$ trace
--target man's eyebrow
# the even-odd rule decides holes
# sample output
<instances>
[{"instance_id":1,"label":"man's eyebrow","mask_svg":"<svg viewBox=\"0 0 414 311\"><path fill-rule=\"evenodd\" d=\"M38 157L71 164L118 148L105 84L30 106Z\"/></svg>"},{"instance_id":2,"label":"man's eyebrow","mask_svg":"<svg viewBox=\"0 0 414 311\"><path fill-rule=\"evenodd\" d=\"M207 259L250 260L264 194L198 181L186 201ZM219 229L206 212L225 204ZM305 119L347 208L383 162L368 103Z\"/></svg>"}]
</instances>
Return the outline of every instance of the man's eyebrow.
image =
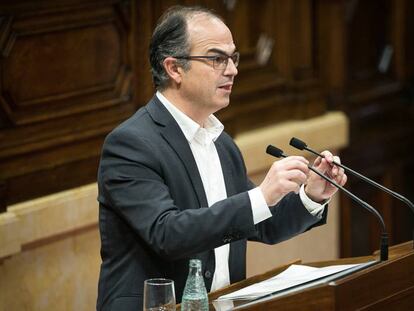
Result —
<instances>
[{"instance_id":1,"label":"man's eyebrow","mask_svg":"<svg viewBox=\"0 0 414 311\"><path fill-rule=\"evenodd\" d=\"M208 53L210 52L217 53L222 55L229 56L235 53L236 51L236 50L232 53L230 55L228 54L224 51L220 49L216 48L212 48L207 51Z\"/></svg>"}]
</instances>

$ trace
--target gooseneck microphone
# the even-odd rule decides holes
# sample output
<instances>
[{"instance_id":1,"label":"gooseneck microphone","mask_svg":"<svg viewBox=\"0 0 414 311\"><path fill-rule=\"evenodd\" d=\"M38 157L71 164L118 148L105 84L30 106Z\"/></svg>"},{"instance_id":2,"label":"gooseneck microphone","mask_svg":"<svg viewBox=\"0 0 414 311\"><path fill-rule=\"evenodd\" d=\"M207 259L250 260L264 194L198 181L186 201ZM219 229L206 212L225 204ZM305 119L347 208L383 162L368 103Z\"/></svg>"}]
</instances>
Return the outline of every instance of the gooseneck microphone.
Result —
<instances>
[{"instance_id":1,"label":"gooseneck microphone","mask_svg":"<svg viewBox=\"0 0 414 311\"><path fill-rule=\"evenodd\" d=\"M405 197L391 190L380 184L361 174L342 164L335 161L333 161L333 164L338 166L342 168L347 172L359 178L373 186L391 195L395 198L403 202L408 205L414 215L414 204L409 200ZM290 145L300 150L305 150L323 158L325 156L317 152L308 147L306 143L299 139L294 137L292 137L290 141ZM414 227L413 229L413 249L414 247Z\"/></svg>"},{"instance_id":2,"label":"gooseneck microphone","mask_svg":"<svg viewBox=\"0 0 414 311\"><path fill-rule=\"evenodd\" d=\"M337 188L341 190L346 194L353 200L372 213L376 216L380 223L382 228L380 246L380 260L383 261L388 260L388 236L383 218L382 217L377 210L367 203L337 183L333 180L327 177L321 173L312 166L308 164L308 168L325 180ZM270 144L266 149L266 153L278 158L286 158L287 156L282 150Z\"/></svg>"}]
</instances>

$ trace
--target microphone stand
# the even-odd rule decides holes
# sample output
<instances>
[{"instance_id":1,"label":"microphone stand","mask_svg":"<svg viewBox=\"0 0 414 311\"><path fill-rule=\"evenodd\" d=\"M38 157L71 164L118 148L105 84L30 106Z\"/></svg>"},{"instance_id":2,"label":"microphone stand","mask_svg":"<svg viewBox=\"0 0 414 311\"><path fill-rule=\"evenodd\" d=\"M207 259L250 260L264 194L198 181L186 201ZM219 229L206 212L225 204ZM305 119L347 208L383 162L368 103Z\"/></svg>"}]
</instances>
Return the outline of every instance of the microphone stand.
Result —
<instances>
[{"instance_id":1,"label":"microphone stand","mask_svg":"<svg viewBox=\"0 0 414 311\"><path fill-rule=\"evenodd\" d=\"M344 170L361 179L373 186L391 195L395 198L403 202L408 205L414 215L414 204L409 200L405 197L391 190L380 184L365 176L346 166L333 160L333 164L338 166L344 169ZM290 141L290 145L300 150L305 150L317 156L324 158L325 156L309 148L306 143L294 137ZM413 229L413 250L414 248L414 227Z\"/></svg>"},{"instance_id":2,"label":"microphone stand","mask_svg":"<svg viewBox=\"0 0 414 311\"><path fill-rule=\"evenodd\" d=\"M382 217L377 210L367 203L353 194L349 191L329 178L324 175L318 171L312 166L308 164L308 168L325 180L339 189L343 191L354 201L360 204L366 209L375 215L378 219L382 228L380 243L380 260L384 261L388 260L388 233L387 235L385 224ZM279 158L281 157L286 158L287 156L282 150L276 147L269 145L266 150L267 153L271 155Z\"/></svg>"}]
</instances>

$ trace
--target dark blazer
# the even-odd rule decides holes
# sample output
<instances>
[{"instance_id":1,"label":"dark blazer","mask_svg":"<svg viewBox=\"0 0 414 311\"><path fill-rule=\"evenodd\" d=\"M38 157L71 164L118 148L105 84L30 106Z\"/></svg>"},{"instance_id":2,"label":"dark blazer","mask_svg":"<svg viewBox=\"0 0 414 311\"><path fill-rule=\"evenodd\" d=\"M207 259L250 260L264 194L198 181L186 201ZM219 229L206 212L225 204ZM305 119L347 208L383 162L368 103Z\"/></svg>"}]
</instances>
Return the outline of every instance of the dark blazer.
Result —
<instances>
[{"instance_id":1,"label":"dark blazer","mask_svg":"<svg viewBox=\"0 0 414 311\"><path fill-rule=\"evenodd\" d=\"M189 145L180 128L168 111L155 96L150 102L108 135L104 143L98 174L99 225L101 237L101 254L102 260L98 291L97 310L141 310L143 301L143 285L145 279L159 277L171 278L175 281L176 301L180 302L188 271L189 258L201 258L206 288L210 289L215 266L214 248L230 242L229 266L231 283L245 278L246 239L272 244L289 238L325 221L326 216L321 220L310 215L296 194L289 194L276 206L271 208L272 217L254 226L249 197L247 191L255 186L249 181L241 154L231 138L224 131L215 143L222 166L228 198L209 207L198 170Z\"/></svg>"}]
</instances>

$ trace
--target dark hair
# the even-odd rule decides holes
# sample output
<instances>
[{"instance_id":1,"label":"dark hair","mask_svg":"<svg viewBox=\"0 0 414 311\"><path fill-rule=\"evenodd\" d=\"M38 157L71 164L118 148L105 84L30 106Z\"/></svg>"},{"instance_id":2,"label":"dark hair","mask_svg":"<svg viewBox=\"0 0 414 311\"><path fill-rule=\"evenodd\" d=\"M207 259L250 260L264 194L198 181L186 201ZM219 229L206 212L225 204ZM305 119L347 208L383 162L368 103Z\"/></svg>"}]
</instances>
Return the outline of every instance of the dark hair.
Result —
<instances>
[{"instance_id":1,"label":"dark hair","mask_svg":"<svg viewBox=\"0 0 414 311\"><path fill-rule=\"evenodd\" d=\"M190 50L190 43L188 39L187 25L187 21L192 17L199 14L203 14L223 20L222 18L210 10L202 7L195 6L191 7L177 6L173 6L168 9L160 18L152 36L149 48L149 57L152 75L155 86L158 90L164 89L169 84L169 75L164 71L163 62L166 57L173 56L184 56L189 54ZM189 60L180 59L176 61L187 71L190 67Z\"/></svg>"}]
</instances>

